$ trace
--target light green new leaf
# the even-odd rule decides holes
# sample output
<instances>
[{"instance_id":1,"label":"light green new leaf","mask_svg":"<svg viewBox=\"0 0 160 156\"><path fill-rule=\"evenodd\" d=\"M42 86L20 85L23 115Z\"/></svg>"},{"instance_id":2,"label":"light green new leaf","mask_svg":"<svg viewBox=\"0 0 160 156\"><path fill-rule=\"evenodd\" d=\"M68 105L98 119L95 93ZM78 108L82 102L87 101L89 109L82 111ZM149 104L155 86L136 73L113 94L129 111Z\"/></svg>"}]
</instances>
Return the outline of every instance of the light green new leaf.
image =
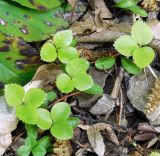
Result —
<instances>
[{"instance_id":1,"label":"light green new leaf","mask_svg":"<svg viewBox=\"0 0 160 156\"><path fill-rule=\"evenodd\" d=\"M34 41L39 41L44 40L49 37L53 34L58 30L63 27L63 28L68 26L68 22L66 22L63 18L59 17L58 18L59 13L64 11L64 9L63 8L59 8L54 10L46 11L35 11L35 10L24 7L20 7L17 5L12 4L7 1L1 0L0 3L0 31L6 34L12 35L24 39L24 40L29 42ZM47 1L43 1L44 4Z\"/></svg>"},{"instance_id":2,"label":"light green new leaf","mask_svg":"<svg viewBox=\"0 0 160 156\"><path fill-rule=\"evenodd\" d=\"M73 76L77 74L78 73L86 72L89 67L89 63L86 59L82 58L78 58L74 59L67 64L66 69L67 73L71 76Z\"/></svg>"},{"instance_id":3,"label":"light green new leaf","mask_svg":"<svg viewBox=\"0 0 160 156\"><path fill-rule=\"evenodd\" d=\"M140 7L135 5L136 6L132 6L128 8L126 9L128 9L134 13L139 15L143 17L147 17L147 15L148 15L146 11Z\"/></svg>"},{"instance_id":4,"label":"light green new leaf","mask_svg":"<svg viewBox=\"0 0 160 156\"><path fill-rule=\"evenodd\" d=\"M144 47L137 49L133 51L133 58L136 65L141 68L144 68L150 64L154 59L155 55L153 49L149 47Z\"/></svg>"},{"instance_id":5,"label":"light green new leaf","mask_svg":"<svg viewBox=\"0 0 160 156\"><path fill-rule=\"evenodd\" d=\"M68 123L73 127L71 128L75 128L79 125L80 121L77 117L69 117L67 121L68 121Z\"/></svg>"},{"instance_id":6,"label":"light green new leaf","mask_svg":"<svg viewBox=\"0 0 160 156\"><path fill-rule=\"evenodd\" d=\"M35 138L27 136L27 138L25 140L25 145L27 145L31 150L36 146L37 142L37 139L36 141L37 138Z\"/></svg>"},{"instance_id":7,"label":"light green new leaf","mask_svg":"<svg viewBox=\"0 0 160 156\"><path fill-rule=\"evenodd\" d=\"M74 87L71 79L67 74L63 74L63 73L59 75L56 80L56 85L59 90L63 93L69 93L73 91L74 89Z\"/></svg>"},{"instance_id":8,"label":"light green new leaf","mask_svg":"<svg viewBox=\"0 0 160 156\"><path fill-rule=\"evenodd\" d=\"M102 96L103 92L103 88L99 85L95 83L94 84L90 89L89 87L89 89L84 91L85 93L92 94L101 94Z\"/></svg>"},{"instance_id":9,"label":"light green new leaf","mask_svg":"<svg viewBox=\"0 0 160 156\"><path fill-rule=\"evenodd\" d=\"M73 47L67 46L68 47L63 47L58 50L58 58L62 63L66 64L70 62L71 60L79 57L77 49Z\"/></svg>"},{"instance_id":10,"label":"light green new leaf","mask_svg":"<svg viewBox=\"0 0 160 156\"><path fill-rule=\"evenodd\" d=\"M91 88L92 86L93 88L94 83L92 77L86 73L77 73L72 79L73 84L75 88L81 91L84 91Z\"/></svg>"},{"instance_id":11,"label":"light green new leaf","mask_svg":"<svg viewBox=\"0 0 160 156\"><path fill-rule=\"evenodd\" d=\"M156 152L150 152L152 153L148 156L160 156L160 153Z\"/></svg>"},{"instance_id":12,"label":"light green new leaf","mask_svg":"<svg viewBox=\"0 0 160 156\"><path fill-rule=\"evenodd\" d=\"M51 114L53 122L57 122L60 123L62 121L67 120L70 114L71 114L71 110L69 104L64 102L60 102L58 103L57 103L53 106L51 110Z\"/></svg>"},{"instance_id":13,"label":"light green new leaf","mask_svg":"<svg viewBox=\"0 0 160 156\"><path fill-rule=\"evenodd\" d=\"M26 105L21 105L17 107L16 110L16 114L19 120L23 121L24 123L29 124L35 125L37 121L38 117L38 112L33 107Z\"/></svg>"},{"instance_id":14,"label":"light green new leaf","mask_svg":"<svg viewBox=\"0 0 160 156\"><path fill-rule=\"evenodd\" d=\"M29 156L31 152L31 149L26 145L22 145L24 146L20 146L17 150L17 152L18 156Z\"/></svg>"},{"instance_id":15,"label":"light green new leaf","mask_svg":"<svg viewBox=\"0 0 160 156\"><path fill-rule=\"evenodd\" d=\"M38 135L38 128L35 126L26 124L25 127L25 128L27 132L27 136L36 140Z\"/></svg>"},{"instance_id":16,"label":"light green new leaf","mask_svg":"<svg viewBox=\"0 0 160 156\"><path fill-rule=\"evenodd\" d=\"M61 121L63 122L58 122L54 124L51 128L51 134L58 139L63 140L67 140L72 138L73 136L73 129L71 125L66 121Z\"/></svg>"},{"instance_id":17,"label":"light green new leaf","mask_svg":"<svg viewBox=\"0 0 160 156\"><path fill-rule=\"evenodd\" d=\"M153 34L149 26L145 23L141 21L137 21L133 24L131 32L133 38L136 42L142 46L143 45L149 44L152 40L153 36Z\"/></svg>"},{"instance_id":18,"label":"light green new leaf","mask_svg":"<svg viewBox=\"0 0 160 156\"><path fill-rule=\"evenodd\" d=\"M23 102L24 95L25 93L23 87L19 86L21 85L15 84L9 84L5 86L5 97L8 104L9 105L15 107L19 105Z\"/></svg>"},{"instance_id":19,"label":"light green new leaf","mask_svg":"<svg viewBox=\"0 0 160 156\"><path fill-rule=\"evenodd\" d=\"M60 48L63 47L68 46L72 43L73 37L72 31L70 30L62 30L64 31L57 32L54 36L53 40L56 47L56 48Z\"/></svg>"},{"instance_id":20,"label":"light green new leaf","mask_svg":"<svg viewBox=\"0 0 160 156\"><path fill-rule=\"evenodd\" d=\"M52 62L56 60L57 58L57 52L55 47L52 43L48 42L46 43L42 46L40 53L41 59L42 60L48 62Z\"/></svg>"},{"instance_id":21,"label":"light green new leaf","mask_svg":"<svg viewBox=\"0 0 160 156\"><path fill-rule=\"evenodd\" d=\"M142 70L134 63L130 60L126 58L122 57L121 58L121 62L124 69L128 72L132 74L139 74Z\"/></svg>"},{"instance_id":22,"label":"light green new leaf","mask_svg":"<svg viewBox=\"0 0 160 156\"><path fill-rule=\"evenodd\" d=\"M50 144L50 140L51 140L49 136L46 136L42 137L42 138L38 140L37 145L42 147L46 149L48 148Z\"/></svg>"},{"instance_id":23,"label":"light green new leaf","mask_svg":"<svg viewBox=\"0 0 160 156\"><path fill-rule=\"evenodd\" d=\"M97 60L96 59L95 65L97 68L102 69L108 69L112 67L115 63L115 58L110 56L106 57L104 57Z\"/></svg>"},{"instance_id":24,"label":"light green new leaf","mask_svg":"<svg viewBox=\"0 0 160 156\"><path fill-rule=\"evenodd\" d=\"M45 109L39 108L38 110L37 108L38 114L38 118L36 124L38 127L44 130L46 130L50 128L52 124L52 120L51 115L49 111Z\"/></svg>"},{"instance_id":25,"label":"light green new leaf","mask_svg":"<svg viewBox=\"0 0 160 156\"><path fill-rule=\"evenodd\" d=\"M47 152L45 148L41 146L36 146L32 151L33 156L45 156Z\"/></svg>"},{"instance_id":26,"label":"light green new leaf","mask_svg":"<svg viewBox=\"0 0 160 156\"><path fill-rule=\"evenodd\" d=\"M12 0L15 1L21 4L22 5L23 5L32 9L42 10L46 10L55 8L60 6L61 5L61 1L63 0L44 0L46 1L42 0L33 0L35 1L31 0Z\"/></svg>"},{"instance_id":27,"label":"light green new leaf","mask_svg":"<svg viewBox=\"0 0 160 156\"><path fill-rule=\"evenodd\" d=\"M120 37L114 42L114 46L117 51L121 54L125 56L132 56L132 53L134 49L139 48L138 44L134 41L132 37L128 35L124 35Z\"/></svg>"},{"instance_id":28,"label":"light green new leaf","mask_svg":"<svg viewBox=\"0 0 160 156\"><path fill-rule=\"evenodd\" d=\"M36 88L32 88L25 94L24 99L24 103L28 105L33 108L37 108L41 106L44 102L46 95L44 91L40 89Z\"/></svg>"},{"instance_id":29,"label":"light green new leaf","mask_svg":"<svg viewBox=\"0 0 160 156\"><path fill-rule=\"evenodd\" d=\"M32 151L33 156L45 156L47 152L45 148L41 146L36 146Z\"/></svg>"}]
</instances>

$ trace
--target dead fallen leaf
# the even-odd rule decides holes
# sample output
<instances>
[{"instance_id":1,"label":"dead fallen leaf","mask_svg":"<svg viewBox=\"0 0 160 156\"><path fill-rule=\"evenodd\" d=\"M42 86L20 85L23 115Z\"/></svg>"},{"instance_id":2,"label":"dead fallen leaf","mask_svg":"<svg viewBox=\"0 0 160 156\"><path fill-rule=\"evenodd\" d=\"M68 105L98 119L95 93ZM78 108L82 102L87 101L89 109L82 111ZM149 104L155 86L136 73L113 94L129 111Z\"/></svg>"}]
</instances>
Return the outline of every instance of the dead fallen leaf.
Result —
<instances>
[{"instance_id":1,"label":"dead fallen leaf","mask_svg":"<svg viewBox=\"0 0 160 156\"><path fill-rule=\"evenodd\" d=\"M74 8L77 2L77 0L68 0L68 1L73 8Z\"/></svg>"},{"instance_id":2,"label":"dead fallen leaf","mask_svg":"<svg viewBox=\"0 0 160 156\"><path fill-rule=\"evenodd\" d=\"M109 124L103 123L96 123L98 124L90 125L79 125L78 127L82 129L87 131L90 130L94 130L99 131L106 130L107 132L107 136L108 140L109 140L116 145L119 145L119 142L117 137L115 133L112 129L112 128Z\"/></svg>"},{"instance_id":3,"label":"dead fallen leaf","mask_svg":"<svg viewBox=\"0 0 160 156\"><path fill-rule=\"evenodd\" d=\"M100 132L96 130L92 129L88 130L87 129L87 133L88 139L89 141L91 146L96 154L99 156L104 156L105 150L105 146L103 138Z\"/></svg>"}]
</instances>

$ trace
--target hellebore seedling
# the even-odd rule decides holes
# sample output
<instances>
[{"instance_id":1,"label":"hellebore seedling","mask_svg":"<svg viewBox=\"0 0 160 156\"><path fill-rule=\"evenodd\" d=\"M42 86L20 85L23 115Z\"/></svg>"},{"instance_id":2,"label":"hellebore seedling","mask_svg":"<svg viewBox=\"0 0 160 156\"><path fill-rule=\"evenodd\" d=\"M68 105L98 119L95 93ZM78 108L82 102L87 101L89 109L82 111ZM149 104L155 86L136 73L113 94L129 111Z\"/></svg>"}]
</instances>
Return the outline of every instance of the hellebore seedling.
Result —
<instances>
[{"instance_id":1,"label":"hellebore seedling","mask_svg":"<svg viewBox=\"0 0 160 156\"><path fill-rule=\"evenodd\" d=\"M65 30L56 33L52 41L49 41L43 45L40 52L41 58L44 61L49 62L53 62L58 58L59 61L64 65L65 65L65 73L60 74L57 78L56 81L56 85L59 90L63 93L69 93L73 91L75 89L86 92L86 93L97 94L101 94L103 93L103 89L99 86L99 88L97 84L94 84L94 82L92 78L88 73L87 75L87 69L88 71L90 65L88 61L84 58L80 58L77 49L74 47L72 45L74 41L73 39L73 35L71 30ZM91 90L87 92L88 88L89 89Z\"/></svg>"},{"instance_id":2,"label":"hellebore seedling","mask_svg":"<svg viewBox=\"0 0 160 156\"><path fill-rule=\"evenodd\" d=\"M37 125L40 129L46 130L50 129L52 135L57 138L63 140L69 139L72 138L73 134L73 129L78 125L79 121L79 119L74 117L70 117L71 111L71 109L68 103L62 102L58 103L52 107L51 112L51 114L48 110L39 107L45 102L46 94L45 92L40 89L34 88L30 89L27 93L25 93L23 88L19 85L15 84L9 84L5 86L5 97L7 102L9 106L15 107L17 117L25 123L33 125Z\"/></svg>"},{"instance_id":3,"label":"hellebore seedling","mask_svg":"<svg viewBox=\"0 0 160 156\"><path fill-rule=\"evenodd\" d=\"M143 17L147 17L147 12L143 9L141 7L137 6L137 2L138 3L142 0L121 0L114 6L117 7L128 10L130 10L130 11Z\"/></svg>"},{"instance_id":4,"label":"hellebore seedling","mask_svg":"<svg viewBox=\"0 0 160 156\"><path fill-rule=\"evenodd\" d=\"M115 49L124 57L121 57L121 62L124 69L133 74L138 74L141 70L142 69L148 66L153 61L155 54L152 48L148 46L145 45L149 44L152 41L153 37L152 31L148 25L141 21L137 21L132 25L131 35L124 35L120 37L115 41L114 45Z\"/></svg>"},{"instance_id":5,"label":"hellebore seedling","mask_svg":"<svg viewBox=\"0 0 160 156\"><path fill-rule=\"evenodd\" d=\"M17 149L17 154L20 156L28 156L32 153L33 156L45 156L47 152L47 149L50 145L50 140L49 136L45 136L38 140L37 141L38 134L38 130L35 126L29 125L25 125L25 127L27 131L27 138L25 140L25 144L21 146Z\"/></svg>"}]
</instances>

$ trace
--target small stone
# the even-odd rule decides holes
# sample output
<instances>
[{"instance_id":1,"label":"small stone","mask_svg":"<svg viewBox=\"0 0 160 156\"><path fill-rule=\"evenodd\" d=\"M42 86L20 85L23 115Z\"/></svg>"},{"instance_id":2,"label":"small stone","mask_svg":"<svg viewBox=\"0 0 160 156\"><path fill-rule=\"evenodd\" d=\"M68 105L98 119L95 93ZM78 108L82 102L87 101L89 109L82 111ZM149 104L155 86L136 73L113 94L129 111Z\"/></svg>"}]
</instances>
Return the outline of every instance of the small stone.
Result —
<instances>
[{"instance_id":1,"label":"small stone","mask_svg":"<svg viewBox=\"0 0 160 156\"><path fill-rule=\"evenodd\" d=\"M112 112L115 106L115 100L114 100L109 96L111 95L104 94L102 98L100 98L97 102L90 110L91 113L95 115L100 115L105 114L107 118L108 116L109 118L109 116Z\"/></svg>"}]
</instances>

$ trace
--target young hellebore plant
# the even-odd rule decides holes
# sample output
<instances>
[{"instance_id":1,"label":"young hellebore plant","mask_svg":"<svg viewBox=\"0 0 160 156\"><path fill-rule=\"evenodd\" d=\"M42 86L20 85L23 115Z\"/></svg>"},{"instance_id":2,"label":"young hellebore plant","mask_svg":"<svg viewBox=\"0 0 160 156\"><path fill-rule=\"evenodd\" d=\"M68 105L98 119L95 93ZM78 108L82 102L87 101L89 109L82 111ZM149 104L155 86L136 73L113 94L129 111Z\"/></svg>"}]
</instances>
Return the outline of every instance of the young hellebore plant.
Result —
<instances>
[{"instance_id":1,"label":"young hellebore plant","mask_svg":"<svg viewBox=\"0 0 160 156\"><path fill-rule=\"evenodd\" d=\"M56 85L59 90L63 93L69 93L73 91L75 89L86 92L86 93L97 94L101 94L103 93L103 89L99 86L96 84L94 84L94 82L92 78L87 72L89 68L90 64L89 63L86 59L82 58L80 58L78 52L76 48L72 46L74 41L73 39L73 35L71 30L65 30L63 31L57 32L54 36L53 40L49 42L49 41L45 43L42 47L40 52L41 58L41 60L48 62L54 62L58 57L58 59L65 67L65 73L60 74L57 78L56 81Z\"/></svg>"},{"instance_id":2,"label":"young hellebore plant","mask_svg":"<svg viewBox=\"0 0 160 156\"><path fill-rule=\"evenodd\" d=\"M50 129L52 135L59 139L64 140L66 140L72 138L73 134L73 129L77 126L79 122L78 118L72 117L70 117L71 111L70 107L68 103L62 102L58 103L52 107L51 112L51 113L47 110L43 108L40 108L45 101L46 95L46 93L40 89L34 88L30 89L26 94L24 90L20 85L14 84L9 84L5 86L5 97L7 102L9 106L15 107L17 117L22 121L27 124L36 125L40 128L44 130L46 130Z\"/></svg>"},{"instance_id":3,"label":"young hellebore plant","mask_svg":"<svg viewBox=\"0 0 160 156\"><path fill-rule=\"evenodd\" d=\"M121 58L121 63L124 69L130 73L133 74L139 74L142 70L142 69L146 67L153 61L155 54L152 48L146 45L148 44L152 41L153 35L151 30L148 25L141 21L137 21L132 25L131 35L124 35L120 37L115 41L114 46L117 51L122 55ZM109 56L97 60L95 64L96 67L100 69L106 69L110 68L114 65L115 61L115 58L111 56Z\"/></svg>"}]
</instances>

